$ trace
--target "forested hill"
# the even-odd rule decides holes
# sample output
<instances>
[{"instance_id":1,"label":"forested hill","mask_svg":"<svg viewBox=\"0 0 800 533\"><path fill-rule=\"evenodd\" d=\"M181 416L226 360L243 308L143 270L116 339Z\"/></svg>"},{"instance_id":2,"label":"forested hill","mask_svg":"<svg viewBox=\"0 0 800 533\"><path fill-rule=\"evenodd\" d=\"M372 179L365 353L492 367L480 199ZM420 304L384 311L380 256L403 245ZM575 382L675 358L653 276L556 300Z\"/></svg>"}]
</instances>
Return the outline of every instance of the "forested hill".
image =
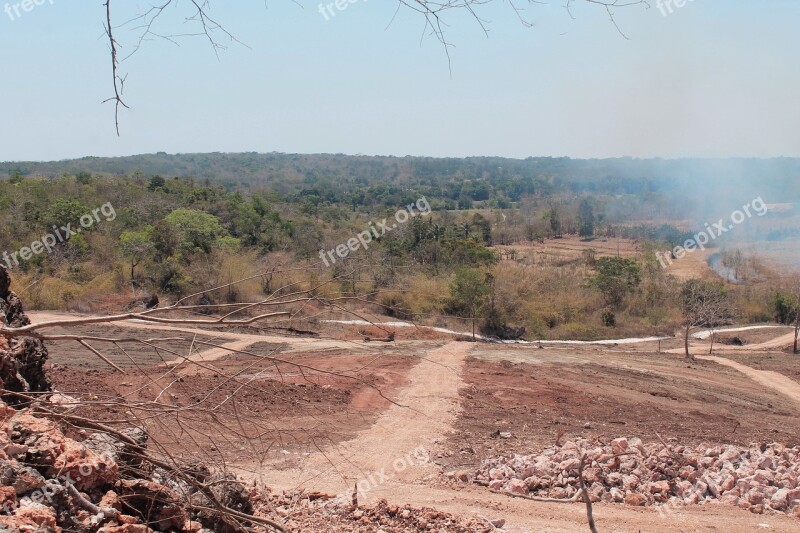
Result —
<instances>
[{"instance_id":1,"label":"forested hill","mask_svg":"<svg viewBox=\"0 0 800 533\"><path fill-rule=\"evenodd\" d=\"M91 157L57 162L0 162L0 179L16 175L54 177L64 174L78 174L181 177L193 177L200 182L208 181L234 189L271 189L281 196L316 195L327 201L363 203L392 203L403 190L458 202L489 201L499 208L530 195L544 196L570 194L629 195L644 197L655 195L675 201L685 198L701 208L707 203L730 202L761 196L768 202L797 202L800 198L800 158L756 159L689 159L675 160L622 158L618 159L580 160L565 158L529 158L524 160L493 157L447 158L326 155L235 153L177 154L160 153L116 158Z\"/></svg>"}]
</instances>

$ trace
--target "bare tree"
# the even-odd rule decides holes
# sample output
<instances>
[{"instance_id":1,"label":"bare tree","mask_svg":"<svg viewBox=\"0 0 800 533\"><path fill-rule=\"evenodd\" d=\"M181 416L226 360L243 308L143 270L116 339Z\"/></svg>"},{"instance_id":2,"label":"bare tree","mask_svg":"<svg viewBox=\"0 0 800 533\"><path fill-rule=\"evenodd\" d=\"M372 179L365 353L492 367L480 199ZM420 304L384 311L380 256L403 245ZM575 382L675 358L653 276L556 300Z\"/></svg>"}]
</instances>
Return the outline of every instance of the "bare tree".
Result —
<instances>
[{"instance_id":1,"label":"bare tree","mask_svg":"<svg viewBox=\"0 0 800 533\"><path fill-rule=\"evenodd\" d=\"M684 337L685 355L687 359L694 360L690 350L690 340L691 330L696 327L705 327L714 328L731 316L727 291L723 284L697 280L689 280L684 285L682 291L682 306L684 322Z\"/></svg>"},{"instance_id":2,"label":"bare tree","mask_svg":"<svg viewBox=\"0 0 800 533\"><path fill-rule=\"evenodd\" d=\"M800 276L793 281L794 288L793 291L794 308L795 316L794 327L795 331L794 331L793 354L797 355L800 354L798 342L800 339Z\"/></svg>"},{"instance_id":3,"label":"bare tree","mask_svg":"<svg viewBox=\"0 0 800 533\"><path fill-rule=\"evenodd\" d=\"M800 337L800 298L798 301L798 306L796 312L795 327L795 331L793 347L793 353L796 355L800 354L798 345L798 341Z\"/></svg>"}]
</instances>

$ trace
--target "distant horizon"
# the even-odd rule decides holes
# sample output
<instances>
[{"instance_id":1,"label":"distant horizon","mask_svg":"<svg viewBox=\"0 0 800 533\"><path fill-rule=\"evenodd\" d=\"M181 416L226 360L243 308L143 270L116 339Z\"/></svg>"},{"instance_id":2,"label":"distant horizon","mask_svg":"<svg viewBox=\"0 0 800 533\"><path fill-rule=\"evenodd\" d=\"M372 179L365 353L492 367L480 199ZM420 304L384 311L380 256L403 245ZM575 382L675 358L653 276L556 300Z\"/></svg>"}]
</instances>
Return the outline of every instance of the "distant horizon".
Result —
<instances>
[{"instance_id":1,"label":"distant horizon","mask_svg":"<svg viewBox=\"0 0 800 533\"><path fill-rule=\"evenodd\" d=\"M55 159L48 159L34 160L30 159L8 160L0 160L0 164L29 163L53 163L77 161L88 159L121 159L148 156L175 156L219 154L224 155L243 155L248 154L269 155L304 156L327 156L381 158L467 159L477 158L496 159L504 159L522 161L529 159L567 159L577 161L604 161L623 160L646 161L654 160L665 161L718 161L759 160L764 161L785 159L790 160L800 159L800 155L796 156L779 155L762 157L758 156L729 156L725 157L679 156L672 157L664 156L615 156L593 157L580 157L565 155L532 155L521 157L479 154L450 156L420 155L410 154L402 155L330 152L272 151L221 151L208 151L169 152L163 151L134 153L123 155L106 156L102 155L88 155Z\"/></svg>"}]
</instances>

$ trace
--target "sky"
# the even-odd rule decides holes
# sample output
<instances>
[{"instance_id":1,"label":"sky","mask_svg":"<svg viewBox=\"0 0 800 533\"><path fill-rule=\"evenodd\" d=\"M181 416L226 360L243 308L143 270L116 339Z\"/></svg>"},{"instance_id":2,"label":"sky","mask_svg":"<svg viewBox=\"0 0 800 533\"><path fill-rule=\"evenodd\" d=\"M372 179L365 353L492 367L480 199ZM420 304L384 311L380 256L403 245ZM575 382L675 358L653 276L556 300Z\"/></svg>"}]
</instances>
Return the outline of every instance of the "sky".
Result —
<instances>
[{"instance_id":1,"label":"sky","mask_svg":"<svg viewBox=\"0 0 800 533\"><path fill-rule=\"evenodd\" d=\"M0 49L3 53L0 83L0 161L55 160L86 156L116 156L158 152L281 152L458 157L471 155L602 157L753 157L800 156L800 31L800 2L794 0L687 0L683 7L631 6L614 11L623 37L601 7L576 0L570 14L561 0L530 4L517 0L528 28L504 0L478 7L483 26L465 13L451 12L445 16L449 52L426 30L421 15L398 7L394 0L351 0L344 10L320 13L320 3L303 0L210 0L210 14L238 39L236 43L216 35L225 48L216 52L203 37L146 40L130 58L143 29L136 23L123 24L152 5L146 2L112 1L128 106L120 115L120 137L115 134L113 105L101 102L113 94L109 50L103 31L104 11L101 0L42 0L29 11L14 8L21 0L0 1ZM189 0L177 0L154 28L163 35L194 34Z\"/></svg>"}]
</instances>

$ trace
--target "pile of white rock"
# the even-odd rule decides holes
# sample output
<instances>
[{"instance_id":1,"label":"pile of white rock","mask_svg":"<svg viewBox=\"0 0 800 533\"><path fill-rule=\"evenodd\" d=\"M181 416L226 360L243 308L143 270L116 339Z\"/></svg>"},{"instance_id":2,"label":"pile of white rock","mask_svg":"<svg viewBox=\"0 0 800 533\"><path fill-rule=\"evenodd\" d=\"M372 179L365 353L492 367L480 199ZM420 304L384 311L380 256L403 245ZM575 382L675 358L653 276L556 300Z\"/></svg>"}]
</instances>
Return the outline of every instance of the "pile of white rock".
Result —
<instances>
[{"instance_id":1,"label":"pile of white rock","mask_svg":"<svg viewBox=\"0 0 800 533\"><path fill-rule=\"evenodd\" d=\"M538 455L500 456L483 461L473 480L494 490L527 496L568 499L579 491L578 473L581 456L585 453L584 480L591 498L595 502L622 503L639 506L650 505L675 506L718 502L733 505L759 514L769 511L783 512L800 518L800 446L791 448L775 443L742 447L730 445L720 446L700 445L695 447L657 443L644 444L640 438L618 438L606 444L582 439L544 450Z\"/></svg>"}]
</instances>

